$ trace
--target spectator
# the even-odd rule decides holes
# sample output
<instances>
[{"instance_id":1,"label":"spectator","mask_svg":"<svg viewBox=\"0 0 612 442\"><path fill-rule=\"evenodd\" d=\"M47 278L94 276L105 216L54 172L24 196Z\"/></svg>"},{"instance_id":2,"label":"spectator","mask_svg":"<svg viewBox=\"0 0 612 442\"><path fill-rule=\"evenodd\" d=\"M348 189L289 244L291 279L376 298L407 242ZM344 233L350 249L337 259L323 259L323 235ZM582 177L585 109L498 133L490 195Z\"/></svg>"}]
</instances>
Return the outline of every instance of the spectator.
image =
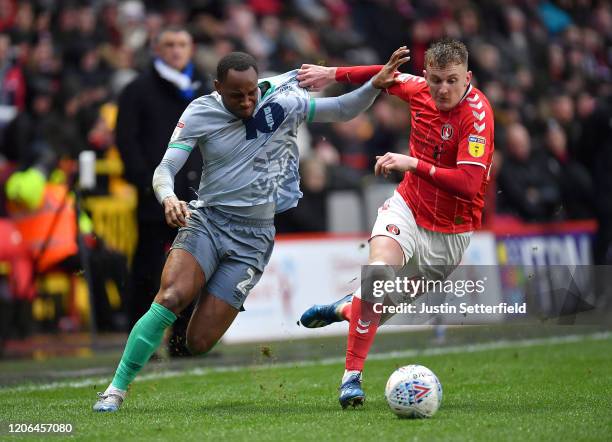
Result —
<instances>
[{"instance_id":1,"label":"spectator","mask_svg":"<svg viewBox=\"0 0 612 442\"><path fill-rule=\"evenodd\" d=\"M10 116L0 118L0 130L6 122L6 119L11 118L19 111L23 111L25 107L25 101L26 95L24 75L20 67L14 63L11 54L11 40L8 34L0 33L0 106L6 106L11 109Z\"/></svg>"},{"instance_id":2,"label":"spectator","mask_svg":"<svg viewBox=\"0 0 612 442\"><path fill-rule=\"evenodd\" d=\"M545 146L547 150L547 170L555 178L557 185L561 191L563 217L571 219L585 219L593 216L593 187L591 177L585 167L570 156L567 147L567 136L561 127L556 122L551 122L548 127L545 138Z\"/></svg>"},{"instance_id":3,"label":"spectator","mask_svg":"<svg viewBox=\"0 0 612 442\"><path fill-rule=\"evenodd\" d=\"M498 177L499 193L499 199L497 205L499 212L515 215L526 221L544 221L556 215L560 209L561 201L561 192L553 178L546 170L546 161L539 151L532 149L530 135L524 126L517 122L507 128L506 135L505 150L506 154Z\"/></svg>"}]
</instances>

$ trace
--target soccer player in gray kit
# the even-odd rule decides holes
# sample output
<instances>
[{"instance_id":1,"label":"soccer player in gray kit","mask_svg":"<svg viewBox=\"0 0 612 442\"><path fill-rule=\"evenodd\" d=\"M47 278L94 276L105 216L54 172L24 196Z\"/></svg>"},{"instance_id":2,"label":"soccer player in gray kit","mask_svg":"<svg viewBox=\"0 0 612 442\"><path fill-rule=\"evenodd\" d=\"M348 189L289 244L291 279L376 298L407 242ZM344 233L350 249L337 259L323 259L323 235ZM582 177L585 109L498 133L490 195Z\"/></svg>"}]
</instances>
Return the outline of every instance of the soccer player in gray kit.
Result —
<instances>
[{"instance_id":1,"label":"soccer player in gray kit","mask_svg":"<svg viewBox=\"0 0 612 442\"><path fill-rule=\"evenodd\" d=\"M94 411L109 412L117 411L125 398L129 385L160 344L165 330L176 320L177 315L201 293L187 329L187 346L195 355L209 351L233 322L250 291L259 280L272 252L274 241L274 214L296 206L301 195L299 188L297 130L303 121L324 122L348 121L371 105L381 90L394 85L396 68L408 59L406 47L396 50L381 72L360 88L339 97L311 98L308 91L298 85L296 70L274 77L258 80L258 70L255 59L246 53L234 52L221 59L217 67L216 92L194 99L183 113L169 142L167 150L153 177L153 184L157 198L163 206L167 223L179 230L162 272L160 289L147 313L133 327L112 382L94 405ZM197 199L188 203L178 200L173 191L173 179L196 146L202 154L203 168Z\"/></svg>"}]
</instances>

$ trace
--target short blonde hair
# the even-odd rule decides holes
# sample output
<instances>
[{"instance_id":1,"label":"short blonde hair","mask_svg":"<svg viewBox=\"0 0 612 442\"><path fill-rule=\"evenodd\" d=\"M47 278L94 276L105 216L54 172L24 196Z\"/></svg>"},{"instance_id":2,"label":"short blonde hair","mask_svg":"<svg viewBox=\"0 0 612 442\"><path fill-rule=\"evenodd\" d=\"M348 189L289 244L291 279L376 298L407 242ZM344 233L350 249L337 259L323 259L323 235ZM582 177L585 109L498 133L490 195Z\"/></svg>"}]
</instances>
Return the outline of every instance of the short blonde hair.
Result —
<instances>
[{"instance_id":1,"label":"short blonde hair","mask_svg":"<svg viewBox=\"0 0 612 442\"><path fill-rule=\"evenodd\" d=\"M458 64L467 66L468 60L468 50L463 42L453 39L443 39L432 44L426 52L425 55L425 68L431 67L444 68L450 65L456 65Z\"/></svg>"}]
</instances>

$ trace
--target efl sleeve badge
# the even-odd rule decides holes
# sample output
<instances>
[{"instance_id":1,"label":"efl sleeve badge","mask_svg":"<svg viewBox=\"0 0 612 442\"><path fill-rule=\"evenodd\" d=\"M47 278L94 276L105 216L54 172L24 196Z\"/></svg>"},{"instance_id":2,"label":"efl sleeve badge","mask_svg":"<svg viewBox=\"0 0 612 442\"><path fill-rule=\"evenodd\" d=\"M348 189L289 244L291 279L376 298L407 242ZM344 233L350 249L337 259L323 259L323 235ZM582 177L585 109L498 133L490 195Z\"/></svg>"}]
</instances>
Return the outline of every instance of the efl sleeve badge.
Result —
<instances>
[{"instance_id":1,"label":"efl sleeve badge","mask_svg":"<svg viewBox=\"0 0 612 442\"><path fill-rule=\"evenodd\" d=\"M474 135L468 135L468 152L472 157L479 158L483 156L485 152L486 138L480 136Z\"/></svg>"}]
</instances>

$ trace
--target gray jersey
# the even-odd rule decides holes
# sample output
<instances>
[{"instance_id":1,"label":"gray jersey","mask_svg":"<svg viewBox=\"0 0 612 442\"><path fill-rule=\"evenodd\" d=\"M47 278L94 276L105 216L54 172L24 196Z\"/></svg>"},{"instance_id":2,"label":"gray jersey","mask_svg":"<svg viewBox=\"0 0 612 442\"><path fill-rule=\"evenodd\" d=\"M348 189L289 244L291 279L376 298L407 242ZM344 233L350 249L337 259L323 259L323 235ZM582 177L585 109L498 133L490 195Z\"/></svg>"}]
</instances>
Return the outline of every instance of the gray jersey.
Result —
<instances>
[{"instance_id":1,"label":"gray jersey","mask_svg":"<svg viewBox=\"0 0 612 442\"><path fill-rule=\"evenodd\" d=\"M169 147L191 151L197 144L203 157L203 168L196 206L224 206L243 207L274 203L277 213L295 206L302 195L299 189L297 133L298 126L307 118L310 104L309 93L298 85L295 70L281 75L261 80L270 84L269 90L259 100L252 117L246 120L239 119L227 110L217 92L196 99L185 110L170 140Z\"/></svg>"},{"instance_id":2,"label":"gray jersey","mask_svg":"<svg viewBox=\"0 0 612 442\"><path fill-rule=\"evenodd\" d=\"M299 87L295 79L296 70L264 81L269 81L270 87L263 97L259 97L254 116L246 120L239 119L225 109L220 96L216 93L196 99L187 109L179 122L166 152L153 177L153 188L160 204L168 197L173 196L174 177L181 168L195 146L199 145L204 161L204 167L197 201L191 201L194 207L215 206L223 212L253 218L272 218L275 211L280 212L295 206L300 197L296 137L298 125L308 116L308 121L323 122L348 121L371 105L379 92L369 81L358 89L338 97L317 98L308 100L308 93Z\"/></svg>"}]
</instances>

